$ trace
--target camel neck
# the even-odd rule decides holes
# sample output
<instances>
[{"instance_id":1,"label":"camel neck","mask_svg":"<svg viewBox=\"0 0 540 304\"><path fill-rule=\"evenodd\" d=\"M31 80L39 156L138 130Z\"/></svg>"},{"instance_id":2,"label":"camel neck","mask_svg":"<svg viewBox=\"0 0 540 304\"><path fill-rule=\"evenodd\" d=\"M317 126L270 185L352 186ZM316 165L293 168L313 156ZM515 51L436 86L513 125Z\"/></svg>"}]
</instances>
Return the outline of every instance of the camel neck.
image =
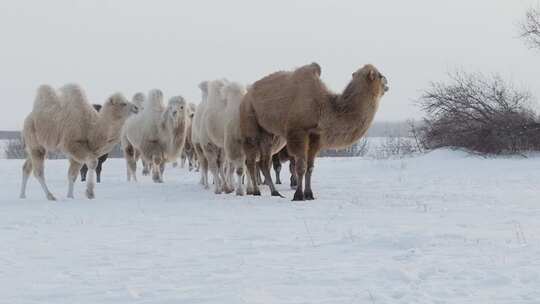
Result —
<instances>
[{"instance_id":1,"label":"camel neck","mask_svg":"<svg viewBox=\"0 0 540 304\"><path fill-rule=\"evenodd\" d=\"M366 132L373 120L379 104L379 100L372 91L368 89L359 88L354 91L345 91L343 95L331 95L322 112L321 127L323 134L323 145L329 148L338 148L348 146L360 139Z\"/></svg>"}]
</instances>

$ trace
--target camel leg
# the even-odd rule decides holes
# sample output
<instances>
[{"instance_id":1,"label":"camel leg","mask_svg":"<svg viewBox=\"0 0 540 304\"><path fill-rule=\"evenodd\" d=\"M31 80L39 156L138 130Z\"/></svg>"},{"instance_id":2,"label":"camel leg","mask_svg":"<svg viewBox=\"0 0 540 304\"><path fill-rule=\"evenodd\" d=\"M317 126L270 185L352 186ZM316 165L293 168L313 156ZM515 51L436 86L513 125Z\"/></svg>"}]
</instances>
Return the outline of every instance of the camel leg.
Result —
<instances>
[{"instance_id":1,"label":"camel leg","mask_svg":"<svg viewBox=\"0 0 540 304\"><path fill-rule=\"evenodd\" d=\"M247 194L249 195L260 196L261 194L258 185L257 176L256 178L257 171L256 169L257 165L255 159L248 157L246 161L246 163L248 171L248 181Z\"/></svg>"},{"instance_id":2,"label":"camel leg","mask_svg":"<svg viewBox=\"0 0 540 304\"><path fill-rule=\"evenodd\" d=\"M135 182L137 182L137 173L136 175L137 169L137 160L131 157L130 158L126 158L127 166L127 170L128 182L132 180L131 179Z\"/></svg>"},{"instance_id":3,"label":"camel leg","mask_svg":"<svg viewBox=\"0 0 540 304\"><path fill-rule=\"evenodd\" d=\"M233 192L234 190L230 181L230 164L224 158L224 150L220 148L218 151L218 166L221 179L223 181L222 188L224 192L228 194L229 193Z\"/></svg>"},{"instance_id":4,"label":"camel leg","mask_svg":"<svg viewBox=\"0 0 540 304\"><path fill-rule=\"evenodd\" d=\"M315 159L320 149L320 136L315 134L311 134L309 138L309 145L307 157L307 171L305 177L305 182L304 199L309 200L313 200L314 198L311 186L311 179L314 166Z\"/></svg>"},{"instance_id":5,"label":"camel leg","mask_svg":"<svg viewBox=\"0 0 540 304\"><path fill-rule=\"evenodd\" d=\"M243 145L244 152L246 156L246 164L247 168L248 180L247 194L250 195L261 196L260 190L258 186L258 182L257 177L258 173L257 166L258 168L257 159L259 152L258 145L256 140L252 138L247 138L249 139L244 140Z\"/></svg>"},{"instance_id":6,"label":"camel leg","mask_svg":"<svg viewBox=\"0 0 540 304\"><path fill-rule=\"evenodd\" d=\"M272 156L272 162L273 168L275 172L276 178L276 184L281 184L280 173L282 167L280 159L278 154Z\"/></svg>"},{"instance_id":7,"label":"camel leg","mask_svg":"<svg viewBox=\"0 0 540 304\"><path fill-rule=\"evenodd\" d=\"M72 158L69 159L70 165L68 171L68 190L67 197L70 198L74 198L74 185L75 183L80 170L81 170L82 164L78 162Z\"/></svg>"},{"instance_id":8,"label":"camel leg","mask_svg":"<svg viewBox=\"0 0 540 304\"><path fill-rule=\"evenodd\" d=\"M212 144L207 144L204 150L204 154L206 158L208 163L208 167L213 177L215 188L214 192L217 194L221 194L223 190L223 181L220 176L219 157L219 148L218 148Z\"/></svg>"},{"instance_id":9,"label":"camel leg","mask_svg":"<svg viewBox=\"0 0 540 304\"><path fill-rule=\"evenodd\" d=\"M263 181L261 175L261 166L260 168L261 164L260 162L261 161L257 162L256 169L256 176L257 184L259 185L264 184L262 183L267 181Z\"/></svg>"},{"instance_id":10,"label":"camel leg","mask_svg":"<svg viewBox=\"0 0 540 304\"><path fill-rule=\"evenodd\" d=\"M265 179L266 183L269 187L271 191L271 196L276 196L283 197L277 190L272 180L272 178L270 172L270 166L271 154L266 151L263 151L261 155L260 164L261 162L261 170Z\"/></svg>"},{"instance_id":11,"label":"camel leg","mask_svg":"<svg viewBox=\"0 0 540 304\"><path fill-rule=\"evenodd\" d=\"M306 165L308 142L308 136L306 132L301 130L299 131L291 132L288 136L287 141L287 145L290 156L294 156L295 162L295 171L297 179L297 185L295 193L292 201L304 201L303 183L304 175L306 171Z\"/></svg>"},{"instance_id":12,"label":"camel leg","mask_svg":"<svg viewBox=\"0 0 540 304\"><path fill-rule=\"evenodd\" d=\"M44 164L46 153L44 149L36 149L31 152L32 163L34 176L38 181L42 188L45 194L47 199L53 201L57 199L54 196L49 190L46 184L44 173Z\"/></svg>"},{"instance_id":13,"label":"camel leg","mask_svg":"<svg viewBox=\"0 0 540 304\"><path fill-rule=\"evenodd\" d=\"M208 177L208 161L206 157L204 156L204 152L202 151L202 147L198 144L195 145L195 150L199 160L200 172L201 175L200 184L204 186L205 190L209 188Z\"/></svg>"},{"instance_id":14,"label":"camel leg","mask_svg":"<svg viewBox=\"0 0 540 304\"><path fill-rule=\"evenodd\" d=\"M86 177L88 169L86 166L87 165L83 165L80 170L81 182L85 182L86 181Z\"/></svg>"},{"instance_id":15,"label":"camel leg","mask_svg":"<svg viewBox=\"0 0 540 304\"><path fill-rule=\"evenodd\" d=\"M165 167L165 161L161 161L163 162L161 163L159 168L160 170L160 182L163 182L163 178Z\"/></svg>"},{"instance_id":16,"label":"camel leg","mask_svg":"<svg viewBox=\"0 0 540 304\"><path fill-rule=\"evenodd\" d=\"M95 198L95 194L94 190L95 186L95 173L98 162L98 159L91 159L86 162L86 164L89 170L88 172L87 179L86 183L87 183L86 195L88 199L93 199Z\"/></svg>"},{"instance_id":17,"label":"camel leg","mask_svg":"<svg viewBox=\"0 0 540 304\"><path fill-rule=\"evenodd\" d=\"M244 173L244 161L237 161L233 167L234 167L237 178L236 185L236 195L241 196L243 196L245 192L244 189L243 181Z\"/></svg>"},{"instance_id":18,"label":"camel leg","mask_svg":"<svg viewBox=\"0 0 540 304\"><path fill-rule=\"evenodd\" d=\"M143 176L147 176L150 175L150 166L143 158L142 163L143 167L142 174Z\"/></svg>"},{"instance_id":19,"label":"camel leg","mask_svg":"<svg viewBox=\"0 0 540 304\"><path fill-rule=\"evenodd\" d=\"M24 163L23 165L22 172L22 182L21 187L20 198L22 199L26 198L26 190L29 177L32 172L32 162L30 158L27 158Z\"/></svg>"},{"instance_id":20,"label":"camel leg","mask_svg":"<svg viewBox=\"0 0 540 304\"><path fill-rule=\"evenodd\" d=\"M137 154L132 146L129 146L124 149L124 157L126 161L127 179L128 183L129 182L133 179L133 181L137 181L136 173L137 161Z\"/></svg>"},{"instance_id":21,"label":"camel leg","mask_svg":"<svg viewBox=\"0 0 540 304\"><path fill-rule=\"evenodd\" d=\"M271 155L272 149L272 136L264 136L261 141L260 150L261 155L260 160L260 167L267 185L268 185L271 191L271 196L276 196L283 197L277 190L274 184L270 173L271 163L272 153Z\"/></svg>"},{"instance_id":22,"label":"camel leg","mask_svg":"<svg viewBox=\"0 0 540 304\"><path fill-rule=\"evenodd\" d=\"M141 159L142 165L142 174L143 176L147 176L150 175L151 165L151 161L150 163L145 160L138 151L134 151L134 156L135 162L138 162L139 159Z\"/></svg>"},{"instance_id":23,"label":"camel leg","mask_svg":"<svg viewBox=\"0 0 540 304\"><path fill-rule=\"evenodd\" d=\"M161 171L162 159L159 157L154 155L152 159L152 178L155 183L160 183L162 182L161 175Z\"/></svg>"},{"instance_id":24,"label":"camel leg","mask_svg":"<svg viewBox=\"0 0 540 304\"><path fill-rule=\"evenodd\" d=\"M180 166L181 168L185 168L186 162L186 158L187 158L185 154L182 154L180 160Z\"/></svg>"},{"instance_id":25,"label":"camel leg","mask_svg":"<svg viewBox=\"0 0 540 304\"><path fill-rule=\"evenodd\" d=\"M289 169L291 177L290 178L290 185L291 189L295 189L297 186L297 179L295 169L295 162L294 158L291 158L289 162Z\"/></svg>"},{"instance_id":26,"label":"camel leg","mask_svg":"<svg viewBox=\"0 0 540 304\"><path fill-rule=\"evenodd\" d=\"M103 162L100 160L98 160L98 164L96 168L96 171L97 183L101 183L101 178L102 166Z\"/></svg>"}]
</instances>

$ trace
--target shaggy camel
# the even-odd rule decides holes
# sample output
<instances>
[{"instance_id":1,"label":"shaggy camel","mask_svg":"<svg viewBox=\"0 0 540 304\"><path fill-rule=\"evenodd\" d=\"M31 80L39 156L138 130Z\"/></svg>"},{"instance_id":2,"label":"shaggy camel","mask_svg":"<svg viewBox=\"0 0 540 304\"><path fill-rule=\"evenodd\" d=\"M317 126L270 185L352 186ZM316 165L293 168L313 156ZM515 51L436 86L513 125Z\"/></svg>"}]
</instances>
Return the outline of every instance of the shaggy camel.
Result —
<instances>
[{"instance_id":1,"label":"shaggy camel","mask_svg":"<svg viewBox=\"0 0 540 304\"><path fill-rule=\"evenodd\" d=\"M140 92L136 92L132 98L132 103L136 105L139 109L140 112L144 109L145 97L144 93ZM141 158L142 166L142 176L146 176L150 174L150 166L147 162L142 159ZM135 152L134 156L135 162L139 162L138 161L141 157L138 152L139 151L133 151Z\"/></svg>"},{"instance_id":2,"label":"shaggy camel","mask_svg":"<svg viewBox=\"0 0 540 304\"><path fill-rule=\"evenodd\" d=\"M193 118L191 134L191 139L199 165L201 177L200 184L204 186L205 190L209 188L208 175L208 162L203 152L200 138L200 134L203 130L202 129L202 125L203 115L206 109L208 96L208 81L204 81L199 84L202 95L201 103L198 105Z\"/></svg>"},{"instance_id":3,"label":"shaggy camel","mask_svg":"<svg viewBox=\"0 0 540 304\"><path fill-rule=\"evenodd\" d=\"M96 171L97 183L101 183L101 177L102 167L103 163L107 160L108 156L108 154L104 154L98 158L98 164L96 168ZM85 182L88 170L88 168L84 163L80 170L81 182ZM98 104L93 104L94 109L99 112L101 110L102 106Z\"/></svg>"},{"instance_id":4,"label":"shaggy camel","mask_svg":"<svg viewBox=\"0 0 540 304\"><path fill-rule=\"evenodd\" d=\"M245 96L241 106L241 130L244 139L243 143L247 158L247 165L251 176L255 169L255 160L260 155L262 171L269 184L273 195L279 195L271 181L268 163L271 157L270 142L276 136L286 139L288 151L295 159L295 171L298 183L293 200L314 200L311 184L311 180L316 154L323 148L340 148L348 146L359 140L367 131L373 120L381 98L388 89L386 78L372 65L366 65L352 74L352 79L341 95L329 91L320 79L321 69L317 62L301 67L292 72L276 72L256 82ZM254 194L260 195L256 185ZM303 188L305 175L305 190Z\"/></svg>"},{"instance_id":5,"label":"shaggy camel","mask_svg":"<svg viewBox=\"0 0 540 304\"><path fill-rule=\"evenodd\" d=\"M136 161L135 154L139 153L144 161L151 164L153 181L159 183L163 183L163 174L166 161L167 162L175 161L181 153L185 142L187 113L185 100L180 96L170 98L167 108L163 103L163 93L159 90L151 90L148 95L148 99L141 114L133 117L127 120L122 130L122 146L127 164L127 174L128 182L132 177L136 182Z\"/></svg>"},{"instance_id":6,"label":"shaggy camel","mask_svg":"<svg viewBox=\"0 0 540 304\"><path fill-rule=\"evenodd\" d=\"M32 112L28 115L24 122L23 137L27 153L27 158L23 166L23 177L20 197L25 199L28 177L32 171L39 182L48 200L55 200L54 196L47 187L44 174L44 161L48 151L58 150L69 156L70 164L68 172L69 187L67 197L73 199L74 184L80 169L83 163L89 167L87 182L86 196L90 199L94 198L95 176L95 171L98 164L98 158L102 155L110 152L119 141L121 128L127 118L138 111L136 106L128 102L123 95L117 93L108 98L104 104L102 110L98 113L87 100L85 93L78 85L69 84L56 91L51 86L44 85L39 88L34 103Z\"/></svg>"},{"instance_id":7,"label":"shaggy camel","mask_svg":"<svg viewBox=\"0 0 540 304\"><path fill-rule=\"evenodd\" d=\"M242 139L240 131L240 114L239 110L242 99L246 92L245 88L241 85L232 81L224 86L221 93L226 100L226 109L223 115L225 119L224 140L224 146L225 158L229 164L229 169L228 176L236 172L237 177L236 184L235 186L237 195L244 195L243 182L245 167L245 162L246 158L242 146ZM250 179L248 179L248 183L252 183ZM248 188L252 188L250 184Z\"/></svg>"},{"instance_id":8,"label":"shaggy camel","mask_svg":"<svg viewBox=\"0 0 540 304\"><path fill-rule=\"evenodd\" d=\"M196 165L196 157L191 137L193 120L197 106L193 103L188 103L188 117L186 131L186 141L183 152L181 158L181 167L185 167L184 166L187 159L189 170L190 172Z\"/></svg>"},{"instance_id":9,"label":"shaggy camel","mask_svg":"<svg viewBox=\"0 0 540 304\"><path fill-rule=\"evenodd\" d=\"M230 185L230 179L225 173L227 165L224 158L224 145L225 125L227 117L226 113L227 102L220 90L229 82L225 80L213 80L208 83L208 94L207 105L202 117L202 123L199 135L201 146L208 163L208 167L213 176L215 187L215 193L219 194L223 192L229 193L234 191Z\"/></svg>"}]
</instances>

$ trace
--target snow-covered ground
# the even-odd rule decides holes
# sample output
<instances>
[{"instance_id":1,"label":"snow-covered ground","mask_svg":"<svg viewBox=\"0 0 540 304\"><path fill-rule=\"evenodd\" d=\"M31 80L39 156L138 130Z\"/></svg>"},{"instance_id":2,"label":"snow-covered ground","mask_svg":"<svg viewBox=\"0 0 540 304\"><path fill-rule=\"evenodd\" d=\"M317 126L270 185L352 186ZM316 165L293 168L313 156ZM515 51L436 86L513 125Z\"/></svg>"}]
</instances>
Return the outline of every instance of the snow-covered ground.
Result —
<instances>
[{"instance_id":1,"label":"snow-covered ground","mask_svg":"<svg viewBox=\"0 0 540 304\"><path fill-rule=\"evenodd\" d=\"M123 160L109 160L104 164L103 183L97 186L97 200L90 201L83 198L83 186L77 185L78 200L65 200L67 160L47 161L46 174L52 190L61 200L54 203L46 202L36 181L31 179L27 200L18 200L21 160L0 160L0 303L373 303L540 303L540 157L484 159L462 153L442 150L418 157L395 160L345 159L318 159L314 179L314 188L319 200L302 203L290 202L293 192L283 185L279 188L288 199L270 198L266 189L261 198L214 194L198 186L198 174L168 167L165 184L154 184L145 178L137 184L125 183L125 166Z\"/></svg>"}]
</instances>

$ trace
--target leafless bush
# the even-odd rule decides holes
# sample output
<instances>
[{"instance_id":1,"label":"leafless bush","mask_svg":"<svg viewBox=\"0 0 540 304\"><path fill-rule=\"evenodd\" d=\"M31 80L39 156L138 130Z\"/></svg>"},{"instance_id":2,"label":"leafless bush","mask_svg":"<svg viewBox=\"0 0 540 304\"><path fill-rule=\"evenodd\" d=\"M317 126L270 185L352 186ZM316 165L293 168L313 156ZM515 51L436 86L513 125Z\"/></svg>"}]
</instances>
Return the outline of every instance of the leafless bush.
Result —
<instances>
[{"instance_id":1,"label":"leafless bush","mask_svg":"<svg viewBox=\"0 0 540 304\"><path fill-rule=\"evenodd\" d=\"M364 156L368 153L369 149L369 142L366 136L359 141L351 146L345 149L336 150L332 149L324 150L320 152L319 156L324 157L360 157Z\"/></svg>"},{"instance_id":2,"label":"leafless bush","mask_svg":"<svg viewBox=\"0 0 540 304\"><path fill-rule=\"evenodd\" d=\"M5 155L7 159L23 159L26 157L26 153L24 147L24 145L20 139L11 139L9 140L8 140L6 145L4 149L5 149Z\"/></svg>"},{"instance_id":3,"label":"leafless bush","mask_svg":"<svg viewBox=\"0 0 540 304\"><path fill-rule=\"evenodd\" d=\"M526 11L524 20L520 24L520 35L531 48L540 48L540 7L532 7Z\"/></svg>"},{"instance_id":4,"label":"leafless bush","mask_svg":"<svg viewBox=\"0 0 540 304\"><path fill-rule=\"evenodd\" d=\"M382 143L379 146L375 155L375 157L380 159L397 158L401 158L409 156L418 151L415 147L413 138L401 136L393 134L387 134L384 138Z\"/></svg>"},{"instance_id":5,"label":"leafless bush","mask_svg":"<svg viewBox=\"0 0 540 304\"><path fill-rule=\"evenodd\" d=\"M458 72L450 75L450 83L432 83L430 88L424 92L419 101L419 105L426 112L427 116L419 130L422 143L429 149L443 147L462 147L476 152L488 154L517 153L528 150L540 150L540 125L536 120L535 114L530 107L532 98L528 92L517 90L511 85L503 81L499 76L487 77L481 74L470 74L462 72Z\"/></svg>"},{"instance_id":6,"label":"leafless bush","mask_svg":"<svg viewBox=\"0 0 540 304\"><path fill-rule=\"evenodd\" d=\"M408 120L407 122L409 126L409 134L413 141L414 148L416 152L421 152L421 153L427 150L427 145L421 133L422 127L415 122L415 120Z\"/></svg>"},{"instance_id":7,"label":"leafless bush","mask_svg":"<svg viewBox=\"0 0 540 304\"><path fill-rule=\"evenodd\" d=\"M4 149L5 155L7 159L22 159L26 158L26 152L25 147L23 141L19 138L13 139L8 140L6 145ZM64 159L65 155L61 153L57 152L50 152L46 155L48 159Z\"/></svg>"}]
</instances>

